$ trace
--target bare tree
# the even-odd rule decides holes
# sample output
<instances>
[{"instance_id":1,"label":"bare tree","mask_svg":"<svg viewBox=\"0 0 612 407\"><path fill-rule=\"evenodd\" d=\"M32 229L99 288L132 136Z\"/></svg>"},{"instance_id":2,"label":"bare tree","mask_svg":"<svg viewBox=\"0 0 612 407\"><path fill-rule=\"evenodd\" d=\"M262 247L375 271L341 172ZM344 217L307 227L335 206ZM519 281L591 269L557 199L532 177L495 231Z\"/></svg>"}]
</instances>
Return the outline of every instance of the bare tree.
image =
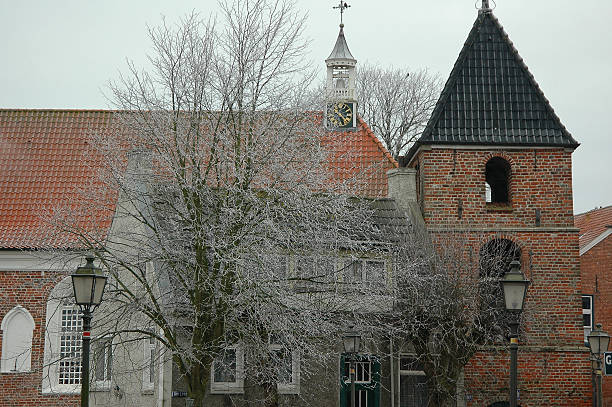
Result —
<instances>
[{"instance_id":1,"label":"bare tree","mask_svg":"<svg viewBox=\"0 0 612 407\"><path fill-rule=\"evenodd\" d=\"M396 159L405 152L421 133L425 127L441 91L441 81L438 75L432 74L425 69L410 73L407 69L384 68L367 64L359 67L357 71L357 91L359 99L359 113Z\"/></svg>"},{"instance_id":2,"label":"bare tree","mask_svg":"<svg viewBox=\"0 0 612 407\"><path fill-rule=\"evenodd\" d=\"M129 73L111 87L117 110L112 125L95 139L104 163L101 179L84 196L80 208L62 208L55 213L55 224L77 236L80 242L94 251L112 276L106 308L96 319L97 329L107 332L127 343L151 336L164 345L180 375L184 377L196 406L203 406L214 364L236 370L236 352L228 356L227 350L239 347L246 355L244 369L250 383L264 388L263 400L273 401L283 356L296 349L322 359L333 350L339 329L337 316L351 302L338 287L343 281L336 259L371 249L366 243L379 233L371 221L372 209L368 202L354 199L360 176L369 171L349 165L351 152L335 146L337 139L324 132L319 114L305 114L302 97L312 78L304 63L303 17L294 11L292 2L281 0L258 0L251 2L221 2L221 24L214 19L202 20L194 13L175 26L163 25L149 31L154 49L150 71L139 71L131 63ZM109 235L81 229L74 221L76 209L85 214L106 204L114 224ZM330 168L331 159L336 163L345 159L348 165ZM270 353L271 343L283 351ZM338 174L344 168L350 168L350 174ZM108 201L88 198L106 196ZM306 365L300 373L308 377Z\"/></svg>"},{"instance_id":3,"label":"bare tree","mask_svg":"<svg viewBox=\"0 0 612 407\"><path fill-rule=\"evenodd\" d=\"M407 264L403 272L397 275L397 306L393 313L393 334L397 344L415 355L414 366L404 368L410 370L424 370L426 377L426 392L421 393L428 406L450 406L455 405L461 374L465 366L476 353L493 345L503 343L508 333L508 315L503 306L500 283L500 276L508 270L510 262L518 254L507 240L492 239L479 253L468 243L471 239L461 233L448 233L435 236L435 245L422 235L407 235L406 241L396 247L399 264ZM485 240L477 237L475 241Z\"/></svg>"}]
</instances>

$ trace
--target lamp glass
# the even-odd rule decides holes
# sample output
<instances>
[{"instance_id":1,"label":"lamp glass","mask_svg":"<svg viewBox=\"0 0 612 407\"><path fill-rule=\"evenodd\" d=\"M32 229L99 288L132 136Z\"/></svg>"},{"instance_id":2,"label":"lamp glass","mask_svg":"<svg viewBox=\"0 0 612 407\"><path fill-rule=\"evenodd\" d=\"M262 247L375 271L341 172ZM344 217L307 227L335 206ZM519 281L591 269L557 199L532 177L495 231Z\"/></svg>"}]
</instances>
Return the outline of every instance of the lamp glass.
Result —
<instances>
[{"instance_id":1,"label":"lamp glass","mask_svg":"<svg viewBox=\"0 0 612 407\"><path fill-rule=\"evenodd\" d=\"M505 302L505 306L507 310L514 311L519 311L523 309L523 307L527 286L524 281L513 282L515 281L504 281L503 284Z\"/></svg>"},{"instance_id":2,"label":"lamp glass","mask_svg":"<svg viewBox=\"0 0 612 407\"><path fill-rule=\"evenodd\" d=\"M344 334L343 339L344 349L346 353L359 353L361 337L358 332L354 331L349 331Z\"/></svg>"},{"instance_id":3,"label":"lamp glass","mask_svg":"<svg viewBox=\"0 0 612 407\"><path fill-rule=\"evenodd\" d=\"M610 340L610 336L606 332L602 330L601 324L597 324L595 329L587 336L590 349L592 354L597 355L601 354L607 350L609 345Z\"/></svg>"},{"instance_id":4,"label":"lamp glass","mask_svg":"<svg viewBox=\"0 0 612 407\"><path fill-rule=\"evenodd\" d=\"M97 275L96 275L94 279L94 288L92 294L92 304L94 305L98 305L101 303L106 282L107 278L108 277Z\"/></svg>"},{"instance_id":5,"label":"lamp glass","mask_svg":"<svg viewBox=\"0 0 612 407\"><path fill-rule=\"evenodd\" d=\"M504 293L505 305L506 309L510 311L521 311L523 308L524 302L526 295L527 288L530 282L524 278L524 274L520 272L520 262L517 260L513 260L510 265L511 267L510 271L506 272L501 280L502 288Z\"/></svg>"},{"instance_id":6,"label":"lamp glass","mask_svg":"<svg viewBox=\"0 0 612 407\"><path fill-rule=\"evenodd\" d=\"M75 300L78 305L88 305L92 304L92 294L94 283L94 275L88 274L73 274L72 278Z\"/></svg>"}]
</instances>

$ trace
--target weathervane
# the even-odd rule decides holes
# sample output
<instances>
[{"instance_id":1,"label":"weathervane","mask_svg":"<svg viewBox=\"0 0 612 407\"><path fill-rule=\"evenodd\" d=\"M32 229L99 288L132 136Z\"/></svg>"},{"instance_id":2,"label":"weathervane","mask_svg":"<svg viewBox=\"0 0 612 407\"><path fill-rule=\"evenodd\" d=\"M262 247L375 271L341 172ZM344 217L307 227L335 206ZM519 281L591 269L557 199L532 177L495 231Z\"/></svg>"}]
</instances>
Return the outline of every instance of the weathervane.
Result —
<instances>
[{"instance_id":1,"label":"weathervane","mask_svg":"<svg viewBox=\"0 0 612 407\"><path fill-rule=\"evenodd\" d=\"M347 3L341 0L340 0L338 6L334 6L333 9L340 9L341 24L343 24L343 13L346 8L351 7Z\"/></svg>"}]
</instances>

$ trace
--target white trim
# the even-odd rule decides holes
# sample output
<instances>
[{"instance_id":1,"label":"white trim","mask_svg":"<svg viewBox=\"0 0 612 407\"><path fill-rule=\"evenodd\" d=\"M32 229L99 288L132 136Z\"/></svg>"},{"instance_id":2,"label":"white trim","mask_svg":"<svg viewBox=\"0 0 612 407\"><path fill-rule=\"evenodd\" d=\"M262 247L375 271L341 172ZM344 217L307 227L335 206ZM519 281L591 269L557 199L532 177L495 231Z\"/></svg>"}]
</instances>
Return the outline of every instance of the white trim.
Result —
<instances>
[{"instance_id":1,"label":"white trim","mask_svg":"<svg viewBox=\"0 0 612 407\"><path fill-rule=\"evenodd\" d=\"M65 299L73 298L71 277L67 276L58 283L52 290L46 305L46 319L44 349L44 357L42 381L42 394L79 394L81 388L80 384L59 384L60 336L61 338L61 315L62 309L66 304Z\"/></svg>"},{"instance_id":2,"label":"white trim","mask_svg":"<svg viewBox=\"0 0 612 407\"><path fill-rule=\"evenodd\" d=\"M581 256L597 245L602 241L612 234L612 227L607 227L607 229L580 250L579 255Z\"/></svg>"},{"instance_id":3,"label":"white trim","mask_svg":"<svg viewBox=\"0 0 612 407\"><path fill-rule=\"evenodd\" d=\"M402 358L409 358L416 359L416 354L411 354L401 353L398 358L398 373L397 377L398 397L398 401L401 402L401 380L402 376L420 376L425 377L426 375L423 370L405 370L401 369Z\"/></svg>"},{"instance_id":4,"label":"white trim","mask_svg":"<svg viewBox=\"0 0 612 407\"><path fill-rule=\"evenodd\" d=\"M32 346L33 332L35 328L35 322L28 310L18 304L6 314L2 320L0 328L3 332L2 351L2 358L0 361L0 371L4 373L31 372L31 368ZM11 323L17 315L25 317L26 322L26 326L11 326ZM16 336L13 330L19 330ZM10 336L7 334L11 332Z\"/></svg>"},{"instance_id":5,"label":"white trim","mask_svg":"<svg viewBox=\"0 0 612 407\"><path fill-rule=\"evenodd\" d=\"M291 353L291 381L284 383L277 383L278 394L299 394L300 390L300 352L297 350L292 350ZM282 350L282 345L270 344L269 347L271 351L275 351Z\"/></svg>"},{"instance_id":6,"label":"white trim","mask_svg":"<svg viewBox=\"0 0 612 407\"><path fill-rule=\"evenodd\" d=\"M240 345L227 346L226 349L231 349L235 350L236 363L235 376L235 382L215 382L214 375L214 370L215 362L211 363L210 376L210 382L211 394L244 394L244 351Z\"/></svg>"},{"instance_id":7,"label":"white trim","mask_svg":"<svg viewBox=\"0 0 612 407\"><path fill-rule=\"evenodd\" d=\"M91 369L90 376L93 380L92 382L91 391L110 391L113 377L112 371L112 367L114 360L114 349L113 338L110 336L101 336L91 342L92 348L90 364ZM97 380L96 374L98 370L96 352L100 350L99 345L104 341L104 360L105 380ZM107 366L108 358L107 349L110 348L111 367Z\"/></svg>"},{"instance_id":8,"label":"white trim","mask_svg":"<svg viewBox=\"0 0 612 407\"><path fill-rule=\"evenodd\" d=\"M37 251L17 250L4 250L0 252L0 272L5 271L15 272L26 271L57 272L63 272L76 269L80 264L80 258L74 254L63 253L58 251L53 253Z\"/></svg>"},{"instance_id":9,"label":"white trim","mask_svg":"<svg viewBox=\"0 0 612 407\"><path fill-rule=\"evenodd\" d=\"M157 366L158 352L157 346L158 342L154 336L143 338L143 360L142 383L142 392L146 394L151 394L154 392L155 384L155 371ZM154 380L150 380L152 374Z\"/></svg>"}]
</instances>

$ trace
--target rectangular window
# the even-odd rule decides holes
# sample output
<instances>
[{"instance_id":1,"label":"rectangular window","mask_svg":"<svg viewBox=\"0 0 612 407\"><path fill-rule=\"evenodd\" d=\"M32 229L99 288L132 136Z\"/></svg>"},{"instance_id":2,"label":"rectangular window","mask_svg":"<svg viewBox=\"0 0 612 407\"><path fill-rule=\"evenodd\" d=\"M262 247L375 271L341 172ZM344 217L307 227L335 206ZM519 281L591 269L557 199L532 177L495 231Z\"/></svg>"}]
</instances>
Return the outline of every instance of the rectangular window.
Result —
<instances>
[{"instance_id":1,"label":"rectangular window","mask_svg":"<svg viewBox=\"0 0 612 407\"><path fill-rule=\"evenodd\" d=\"M105 338L100 338L93 342L93 361L94 377L96 384L96 388L101 388L106 389L110 388L113 355L112 342L112 338L107 337Z\"/></svg>"},{"instance_id":2,"label":"rectangular window","mask_svg":"<svg viewBox=\"0 0 612 407\"><path fill-rule=\"evenodd\" d=\"M584 337L584 341L586 346L588 346L588 336L591 332L593 328L594 324L593 301L593 295L582 295L582 311L583 317Z\"/></svg>"},{"instance_id":3,"label":"rectangular window","mask_svg":"<svg viewBox=\"0 0 612 407\"><path fill-rule=\"evenodd\" d=\"M155 376L155 366L157 354L156 348L157 342L156 338L152 336L144 339L143 342L143 391L150 392L154 390Z\"/></svg>"},{"instance_id":4,"label":"rectangular window","mask_svg":"<svg viewBox=\"0 0 612 407\"><path fill-rule=\"evenodd\" d=\"M355 374L356 372L355 381L356 384L366 384L370 383L372 379L372 375L371 373L372 369L372 365L370 360L364 360L355 362ZM347 382L351 382L350 375L350 362L347 357L345 360L345 378Z\"/></svg>"},{"instance_id":5,"label":"rectangular window","mask_svg":"<svg viewBox=\"0 0 612 407\"><path fill-rule=\"evenodd\" d=\"M225 349L213 362L211 370L211 393L216 394L242 394L244 391L244 382L243 378L244 364L244 357L243 352L239 346L233 346Z\"/></svg>"},{"instance_id":6,"label":"rectangular window","mask_svg":"<svg viewBox=\"0 0 612 407\"><path fill-rule=\"evenodd\" d=\"M277 388L279 394L299 394L300 362L300 356L299 351L292 351L285 348L271 340L270 348L272 361L278 368L277 377Z\"/></svg>"},{"instance_id":7,"label":"rectangular window","mask_svg":"<svg viewBox=\"0 0 612 407\"><path fill-rule=\"evenodd\" d=\"M376 259L366 259L360 258L358 259L354 259L350 262L349 266L345 268L344 277L344 281L351 283L356 283L365 282L369 284L381 285L381 287L385 285L385 266L386 264L384 260Z\"/></svg>"},{"instance_id":8,"label":"rectangular window","mask_svg":"<svg viewBox=\"0 0 612 407\"><path fill-rule=\"evenodd\" d=\"M81 372L82 327L82 320L78 309L74 306L64 306L61 311L60 342L60 356L59 367L58 384L70 384L68 385L80 384Z\"/></svg>"},{"instance_id":9,"label":"rectangular window","mask_svg":"<svg viewBox=\"0 0 612 407\"><path fill-rule=\"evenodd\" d=\"M400 407L427 407L427 394L426 377L421 364L415 356L400 356L399 372Z\"/></svg>"}]
</instances>

